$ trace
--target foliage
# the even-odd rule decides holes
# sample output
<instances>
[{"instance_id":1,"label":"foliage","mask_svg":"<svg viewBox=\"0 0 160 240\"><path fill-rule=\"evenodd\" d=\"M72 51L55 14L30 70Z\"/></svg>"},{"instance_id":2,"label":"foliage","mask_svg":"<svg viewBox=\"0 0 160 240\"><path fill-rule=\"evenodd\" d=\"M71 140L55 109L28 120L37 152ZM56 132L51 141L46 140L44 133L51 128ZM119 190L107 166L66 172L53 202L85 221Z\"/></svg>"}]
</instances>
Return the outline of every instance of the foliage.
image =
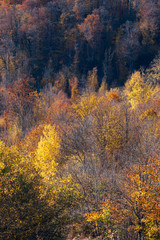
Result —
<instances>
[{"instance_id":1,"label":"foliage","mask_svg":"<svg viewBox=\"0 0 160 240\"><path fill-rule=\"evenodd\" d=\"M145 82L144 78L140 72L138 71L134 73L133 73L130 79L126 82L125 87L125 93L130 104L131 104L132 108L135 108L137 104L144 103L142 102L147 102L151 97L152 91L152 87L146 82Z\"/></svg>"},{"instance_id":2,"label":"foliage","mask_svg":"<svg viewBox=\"0 0 160 240\"><path fill-rule=\"evenodd\" d=\"M132 218L134 224L133 228L138 232L144 232L144 233L148 239L158 239L160 235L159 222L159 216L160 212L159 205L160 196L159 194L160 190L159 189L160 185L159 170L159 161L156 156L156 158L151 158L146 166L142 164L134 166L132 172L129 172L125 183L126 194L130 208L128 209L128 213Z\"/></svg>"},{"instance_id":3,"label":"foliage","mask_svg":"<svg viewBox=\"0 0 160 240\"><path fill-rule=\"evenodd\" d=\"M2 0L0 4L0 239L19 239L23 240L35 239L39 240L48 239L114 239L129 240L160 239L160 232L159 159L160 153L160 106L159 65L159 22L160 4L154 0L91 0Z\"/></svg>"},{"instance_id":4,"label":"foliage","mask_svg":"<svg viewBox=\"0 0 160 240\"><path fill-rule=\"evenodd\" d=\"M55 126L47 125L44 127L43 134L43 135L39 141L36 153L36 157L35 166L37 170L43 178L49 179L54 176L57 170L58 164L58 158L60 155L60 139L56 130Z\"/></svg>"}]
</instances>

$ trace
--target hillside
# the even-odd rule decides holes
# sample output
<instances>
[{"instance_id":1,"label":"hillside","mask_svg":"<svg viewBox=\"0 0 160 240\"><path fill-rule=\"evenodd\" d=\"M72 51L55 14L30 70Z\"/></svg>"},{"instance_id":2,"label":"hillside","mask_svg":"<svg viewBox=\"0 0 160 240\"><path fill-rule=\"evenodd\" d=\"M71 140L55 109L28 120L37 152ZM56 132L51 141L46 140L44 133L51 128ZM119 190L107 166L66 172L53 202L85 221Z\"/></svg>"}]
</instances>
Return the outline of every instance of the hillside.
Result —
<instances>
[{"instance_id":1,"label":"hillside","mask_svg":"<svg viewBox=\"0 0 160 240\"><path fill-rule=\"evenodd\" d=\"M52 0L2 0L0 4L0 239L5 240L125 240L160 240L160 57L159 48L160 4L158 0Z\"/></svg>"},{"instance_id":2,"label":"hillside","mask_svg":"<svg viewBox=\"0 0 160 240\"><path fill-rule=\"evenodd\" d=\"M35 79L35 87L38 91L49 83L63 90L69 94L69 79L77 76L79 87L85 88L87 84L87 80L94 68L96 68L99 87L103 77L109 86L122 86L130 74L142 67L145 69L157 55L159 50L159 45L160 5L158 0L89 0L19 0L15 1L11 0L2 0L0 8L0 31L1 35L0 50L1 82L6 86L25 76Z\"/></svg>"}]
</instances>

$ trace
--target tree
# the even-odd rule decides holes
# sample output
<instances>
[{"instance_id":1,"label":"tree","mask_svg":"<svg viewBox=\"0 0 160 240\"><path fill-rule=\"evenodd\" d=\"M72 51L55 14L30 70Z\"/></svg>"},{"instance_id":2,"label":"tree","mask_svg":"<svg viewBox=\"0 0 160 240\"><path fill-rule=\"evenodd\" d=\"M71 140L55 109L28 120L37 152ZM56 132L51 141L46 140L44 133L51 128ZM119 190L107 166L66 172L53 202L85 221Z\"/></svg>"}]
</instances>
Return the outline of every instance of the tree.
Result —
<instances>
[{"instance_id":1,"label":"tree","mask_svg":"<svg viewBox=\"0 0 160 240\"><path fill-rule=\"evenodd\" d=\"M61 91L66 92L67 87L67 83L68 79L66 78L68 78L67 73L68 75L68 70L69 69L65 68L63 69L57 74L54 86L59 90L63 90Z\"/></svg>"},{"instance_id":2,"label":"tree","mask_svg":"<svg viewBox=\"0 0 160 240\"><path fill-rule=\"evenodd\" d=\"M73 182L71 176L66 176L54 178L50 184L44 182L36 170L34 162L37 160L28 155L23 156L15 147L6 147L4 143L0 141L0 197L1 201L0 208L0 212L1 216L0 221L0 238L9 240L10 239L24 240L39 239L61 239L66 236L68 231L67 226L73 217L73 209L78 207L78 200L80 196L76 186Z\"/></svg>"},{"instance_id":3,"label":"tree","mask_svg":"<svg viewBox=\"0 0 160 240\"><path fill-rule=\"evenodd\" d=\"M92 69L94 70L88 72L87 87L89 91L93 91L94 92L98 91L99 86L98 83L97 68L96 67Z\"/></svg>"},{"instance_id":4,"label":"tree","mask_svg":"<svg viewBox=\"0 0 160 240\"><path fill-rule=\"evenodd\" d=\"M137 23L133 23L127 20L125 24L121 25L122 35L121 39L118 40L118 36L119 37L117 34L117 47L116 45L119 61L125 61L125 63L130 73L132 73L134 69L134 65L138 56L141 46L140 47L139 36L139 27ZM123 69L122 70L123 72Z\"/></svg>"},{"instance_id":5,"label":"tree","mask_svg":"<svg viewBox=\"0 0 160 240\"><path fill-rule=\"evenodd\" d=\"M71 93L71 98L73 101L77 99L79 95L78 82L78 78L77 77L73 77L73 78L69 80L70 89Z\"/></svg>"},{"instance_id":6,"label":"tree","mask_svg":"<svg viewBox=\"0 0 160 240\"><path fill-rule=\"evenodd\" d=\"M111 49L111 48L107 49L105 51L105 56L104 60L103 65L104 78L107 83L111 83L112 76L113 72L113 68L112 64L113 66L113 61L114 53Z\"/></svg>"},{"instance_id":7,"label":"tree","mask_svg":"<svg viewBox=\"0 0 160 240\"><path fill-rule=\"evenodd\" d=\"M5 146L3 142L0 142L0 166L0 197L1 201L0 210L1 215L0 222L0 239L31 239L40 237L40 235L46 234L46 230L50 231L50 235L54 236L54 232L46 226L51 223L51 220L53 212L50 207L48 207L44 197L41 198L39 192L40 182L40 178L36 174L33 164L27 158L23 159L19 152L14 147L10 148ZM47 220L48 224L44 227Z\"/></svg>"},{"instance_id":8,"label":"tree","mask_svg":"<svg viewBox=\"0 0 160 240\"><path fill-rule=\"evenodd\" d=\"M28 121L26 118L27 114L28 115L32 108L33 102L32 94L34 91L34 79L30 78L26 77L28 76L23 76L23 77L14 82L8 89L8 106L6 110L7 113L9 118L10 118L10 114L11 115L16 117L19 125L22 129L23 130L27 127L27 123Z\"/></svg>"},{"instance_id":9,"label":"tree","mask_svg":"<svg viewBox=\"0 0 160 240\"><path fill-rule=\"evenodd\" d=\"M131 226L138 234L138 240L144 240L145 236L151 239L158 239L160 235L160 231L159 227L160 223L159 215L160 213L160 209L158 204L160 200L160 192L159 187L160 189L159 166L159 160L155 157L150 159L147 165L140 163L132 167L132 170L128 171L127 177L123 184L123 188L121 185L121 189L124 195L124 197L128 203L129 208L128 209L128 215L130 215L132 220L133 226Z\"/></svg>"},{"instance_id":10,"label":"tree","mask_svg":"<svg viewBox=\"0 0 160 240\"><path fill-rule=\"evenodd\" d=\"M158 54L151 63L149 68L146 71L146 75L148 76L146 76L148 83L152 84L153 86L157 86L155 85L160 84L160 54Z\"/></svg>"},{"instance_id":11,"label":"tree","mask_svg":"<svg viewBox=\"0 0 160 240\"><path fill-rule=\"evenodd\" d=\"M49 179L53 178L53 177L57 171L59 156L60 158L60 138L56 130L56 128L55 126L47 125L44 127L43 134L38 144L38 147L36 153L36 157L35 166L37 170L44 179Z\"/></svg>"},{"instance_id":12,"label":"tree","mask_svg":"<svg viewBox=\"0 0 160 240\"><path fill-rule=\"evenodd\" d=\"M152 92L152 88L150 84L146 82L145 81L144 76L138 71L134 73L133 73L130 79L126 82L125 87L125 95L126 95L128 100L132 107L133 108L135 108L138 104L146 102L151 98Z\"/></svg>"},{"instance_id":13,"label":"tree","mask_svg":"<svg viewBox=\"0 0 160 240\"><path fill-rule=\"evenodd\" d=\"M100 39L100 35L102 31L102 26L100 21L100 17L99 16L98 11L96 11L91 14L90 14L85 18L83 23L79 25L79 28L80 30L84 35L86 39L90 44L94 46L99 40Z\"/></svg>"},{"instance_id":14,"label":"tree","mask_svg":"<svg viewBox=\"0 0 160 240\"><path fill-rule=\"evenodd\" d=\"M156 38L157 30L157 26L158 20L157 22L158 13L158 9L156 5L155 1L140 0L138 6L137 16L140 18L140 28L143 39L142 38L142 43L145 45L150 45L154 44L155 38Z\"/></svg>"},{"instance_id":15,"label":"tree","mask_svg":"<svg viewBox=\"0 0 160 240\"><path fill-rule=\"evenodd\" d=\"M105 76L102 80L99 90L98 89L99 94L103 94L101 95L105 94L105 93L108 89L108 87L106 81L106 79Z\"/></svg>"}]
</instances>

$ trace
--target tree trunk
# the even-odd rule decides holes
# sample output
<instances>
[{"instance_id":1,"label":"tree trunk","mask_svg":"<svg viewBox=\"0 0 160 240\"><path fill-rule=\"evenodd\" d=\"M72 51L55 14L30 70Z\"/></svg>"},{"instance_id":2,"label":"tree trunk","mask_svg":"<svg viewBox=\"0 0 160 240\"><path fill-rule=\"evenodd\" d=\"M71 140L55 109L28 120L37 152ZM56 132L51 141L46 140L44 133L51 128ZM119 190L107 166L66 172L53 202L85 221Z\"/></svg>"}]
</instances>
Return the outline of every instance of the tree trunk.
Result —
<instances>
[{"instance_id":1,"label":"tree trunk","mask_svg":"<svg viewBox=\"0 0 160 240\"><path fill-rule=\"evenodd\" d=\"M138 240L144 240L144 233L143 229L139 231L138 234Z\"/></svg>"}]
</instances>

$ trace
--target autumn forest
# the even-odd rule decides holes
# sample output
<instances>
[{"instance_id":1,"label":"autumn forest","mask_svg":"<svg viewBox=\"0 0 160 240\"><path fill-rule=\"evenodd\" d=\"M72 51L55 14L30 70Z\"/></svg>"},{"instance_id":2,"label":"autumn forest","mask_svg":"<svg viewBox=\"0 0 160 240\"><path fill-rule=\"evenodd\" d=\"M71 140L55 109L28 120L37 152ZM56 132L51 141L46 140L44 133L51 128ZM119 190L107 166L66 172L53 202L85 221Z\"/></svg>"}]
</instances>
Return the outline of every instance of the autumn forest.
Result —
<instances>
[{"instance_id":1,"label":"autumn forest","mask_svg":"<svg viewBox=\"0 0 160 240\"><path fill-rule=\"evenodd\" d=\"M0 7L0 239L7 240L160 240L160 235L160 0L154 0L14 0L0 0Z\"/></svg>"}]
</instances>

